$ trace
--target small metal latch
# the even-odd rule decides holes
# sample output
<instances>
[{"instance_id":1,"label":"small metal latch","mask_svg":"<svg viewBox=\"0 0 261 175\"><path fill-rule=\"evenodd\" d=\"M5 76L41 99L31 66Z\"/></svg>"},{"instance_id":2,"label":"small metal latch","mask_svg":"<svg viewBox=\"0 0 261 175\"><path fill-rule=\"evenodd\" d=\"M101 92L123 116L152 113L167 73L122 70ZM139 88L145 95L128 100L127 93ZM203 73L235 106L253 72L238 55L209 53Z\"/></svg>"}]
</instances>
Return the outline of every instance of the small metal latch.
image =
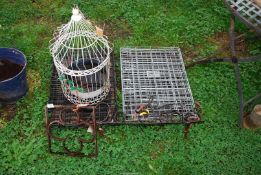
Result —
<instances>
[{"instance_id":1,"label":"small metal latch","mask_svg":"<svg viewBox=\"0 0 261 175\"><path fill-rule=\"evenodd\" d=\"M47 108L50 109L50 108L54 108L54 105L52 104L47 104Z\"/></svg>"}]
</instances>

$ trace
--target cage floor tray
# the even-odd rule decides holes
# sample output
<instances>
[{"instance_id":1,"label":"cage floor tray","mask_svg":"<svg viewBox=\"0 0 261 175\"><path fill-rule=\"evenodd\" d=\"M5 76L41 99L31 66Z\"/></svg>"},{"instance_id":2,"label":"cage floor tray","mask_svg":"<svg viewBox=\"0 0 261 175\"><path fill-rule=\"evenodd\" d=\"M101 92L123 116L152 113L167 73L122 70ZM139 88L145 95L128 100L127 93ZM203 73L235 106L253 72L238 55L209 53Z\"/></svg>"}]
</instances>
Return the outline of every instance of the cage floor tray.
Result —
<instances>
[{"instance_id":1,"label":"cage floor tray","mask_svg":"<svg viewBox=\"0 0 261 175\"><path fill-rule=\"evenodd\" d=\"M162 48L154 49L148 48L144 49L140 48L121 48L121 75L123 99L123 113L126 118L124 122L129 123L187 123L196 122L200 120L197 114L196 114L194 102L185 69L180 49L178 48Z\"/></svg>"}]
</instances>

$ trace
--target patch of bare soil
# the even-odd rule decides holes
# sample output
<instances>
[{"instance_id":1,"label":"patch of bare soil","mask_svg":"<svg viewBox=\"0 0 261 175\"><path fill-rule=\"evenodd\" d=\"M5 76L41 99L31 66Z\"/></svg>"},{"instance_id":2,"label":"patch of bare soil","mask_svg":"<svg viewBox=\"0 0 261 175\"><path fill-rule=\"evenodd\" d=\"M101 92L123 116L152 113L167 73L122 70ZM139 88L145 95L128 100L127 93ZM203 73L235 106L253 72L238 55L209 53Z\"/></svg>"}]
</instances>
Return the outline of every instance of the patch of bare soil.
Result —
<instances>
[{"instance_id":1,"label":"patch of bare soil","mask_svg":"<svg viewBox=\"0 0 261 175\"><path fill-rule=\"evenodd\" d=\"M8 105L4 105L0 106L0 119L6 121L10 121L15 117L16 111L16 105L14 104L10 104Z\"/></svg>"},{"instance_id":2,"label":"patch of bare soil","mask_svg":"<svg viewBox=\"0 0 261 175\"><path fill-rule=\"evenodd\" d=\"M217 45L218 46L217 53L216 57L231 57L230 48L230 44L229 37L228 33L222 32L224 33L217 33L208 39L208 41ZM247 46L245 37L244 35L240 33L236 33L235 36L238 38L235 43L235 47L236 53L238 57L243 57L249 55L249 51Z\"/></svg>"},{"instance_id":3,"label":"patch of bare soil","mask_svg":"<svg viewBox=\"0 0 261 175\"><path fill-rule=\"evenodd\" d=\"M231 56L230 52L229 43L229 37L228 33L217 33L207 39L207 41L213 44L217 45L216 55L214 56L219 57L229 57Z\"/></svg>"},{"instance_id":4,"label":"patch of bare soil","mask_svg":"<svg viewBox=\"0 0 261 175\"><path fill-rule=\"evenodd\" d=\"M210 43L210 45L215 45L217 48L214 54L209 56L209 58L224 58L231 57L230 47L229 34L226 32L219 32L208 38L206 40L207 43ZM236 53L238 57L245 57L249 55L249 51L246 43L244 35L243 35L237 32L236 37L238 37L236 44ZM186 60L187 61L191 61L198 57L204 48L200 45L199 45L192 48L188 48L190 49L184 48L184 53Z\"/></svg>"},{"instance_id":5,"label":"patch of bare soil","mask_svg":"<svg viewBox=\"0 0 261 175\"><path fill-rule=\"evenodd\" d=\"M165 151L165 147L163 143L161 142L158 143L157 141L158 146L159 145L157 150L156 150L151 153L151 159L155 160L155 158L156 160L158 156Z\"/></svg>"},{"instance_id":6,"label":"patch of bare soil","mask_svg":"<svg viewBox=\"0 0 261 175\"><path fill-rule=\"evenodd\" d=\"M250 114L250 112L248 113L244 116L243 124L244 128L250 129L254 129L261 128L260 121L261 123L261 117L260 119L261 113L261 105L256 105L252 111Z\"/></svg>"},{"instance_id":7,"label":"patch of bare soil","mask_svg":"<svg viewBox=\"0 0 261 175\"><path fill-rule=\"evenodd\" d=\"M104 29L104 33L105 35L110 37L113 41L116 38L120 37L121 38L128 38L126 37L131 36L132 32L130 25L124 20L118 20L116 21L105 21L104 23L100 23L98 26Z\"/></svg>"}]
</instances>

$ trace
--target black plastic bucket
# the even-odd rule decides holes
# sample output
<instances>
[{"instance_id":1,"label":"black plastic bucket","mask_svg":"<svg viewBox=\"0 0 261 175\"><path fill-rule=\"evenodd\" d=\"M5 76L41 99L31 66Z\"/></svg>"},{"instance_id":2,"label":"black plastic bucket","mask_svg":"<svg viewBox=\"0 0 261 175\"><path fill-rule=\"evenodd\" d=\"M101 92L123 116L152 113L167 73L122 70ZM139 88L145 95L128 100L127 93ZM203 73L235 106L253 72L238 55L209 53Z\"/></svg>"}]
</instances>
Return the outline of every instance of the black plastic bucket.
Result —
<instances>
[{"instance_id":1,"label":"black plastic bucket","mask_svg":"<svg viewBox=\"0 0 261 175\"><path fill-rule=\"evenodd\" d=\"M19 99L26 94L28 87L27 88L26 73L26 69L27 61L23 53L16 49L10 48L0 48L0 104L4 104L13 103Z\"/></svg>"}]
</instances>

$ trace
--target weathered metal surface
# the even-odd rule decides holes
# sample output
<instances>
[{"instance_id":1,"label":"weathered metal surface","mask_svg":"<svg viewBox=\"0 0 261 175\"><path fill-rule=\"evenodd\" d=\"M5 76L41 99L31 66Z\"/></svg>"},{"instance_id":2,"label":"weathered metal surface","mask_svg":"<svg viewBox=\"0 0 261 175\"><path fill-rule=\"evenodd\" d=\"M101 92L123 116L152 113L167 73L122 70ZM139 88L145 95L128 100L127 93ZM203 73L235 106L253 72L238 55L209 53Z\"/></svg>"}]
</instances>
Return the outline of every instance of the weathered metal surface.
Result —
<instances>
[{"instance_id":1,"label":"weathered metal surface","mask_svg":"<svg viewBox=\"0 0 261 175\"><path fill-rule=\"evenodd\" d=\"M96 110L94 106L90 106L80 107L73 105L70 106L54 105L54 109L55 108L60 111L59 112L59 117L57 118L53 118L48 116L48 110L47 106L45 110L46 114L46 125L48 140L48 149L50 153L62 154L66 154L72 156L78 156L82 157L85 156L90 157L94 157L98 155L97 134L96 136L97 130L97 126L95 113ZM66 142L67 142L69 138L65 137L61 137L54 135L52 127L54 126L63 127L67 127L72 126L72 125L76 127L81 127L85 128L87 133L89 128L93 128L91 133L92 137L90 139L86 139L81 137L77 138L78 142L79 142L80 146L77 151L72 151L66 146ZM54 140L62 142L63 151L53 151L52 146L52 140ZM92 111L91 112L90 119L89 117L87 121L84 117L83 119L78 111L85 109ZM92 152L88 154L84 154L83 151L85 144L91 144L93 143L94 144ZM76 115L74 118L69 117L69 121L67 118L66 113L70 111ZM67 112L65 113L63 115L63 112Z\"/></svg>"},{"instance_id":2,"label":"weathered metal surface","mask_svg":"<svg viewBox=\"0 0 261 175\"><path fill-rule=\"evenodd\" d=\"M141 124L155 124L178 123L195 123L201 120L199 116L196 112L194 102L188 81L181 53L180 48L158 48L154 49L150 48L121 48L121 66L123 101L123 110L125 117L125 123L134 124L136 123Z\"/></svg>"}]
</instances>

